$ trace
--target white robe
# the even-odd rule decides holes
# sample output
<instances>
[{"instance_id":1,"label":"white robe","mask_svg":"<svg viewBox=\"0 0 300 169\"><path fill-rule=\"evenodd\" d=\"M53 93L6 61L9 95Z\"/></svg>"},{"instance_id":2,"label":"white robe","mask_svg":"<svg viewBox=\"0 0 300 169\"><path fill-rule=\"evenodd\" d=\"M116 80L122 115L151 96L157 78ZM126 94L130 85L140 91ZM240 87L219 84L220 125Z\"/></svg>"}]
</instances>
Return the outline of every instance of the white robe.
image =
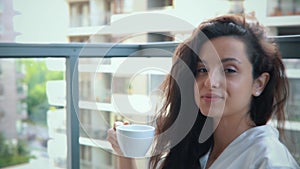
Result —
<instances>
[{"instance_id":1,"label":"white robe","mask_svg":"<svg viewBox=\"0 0 300 169\"><path fill-rule=\"evenodd\" d=\"M252 128L244 132L231 143L227 147L214 162L209 169L300 169L299 166L286 147L286 146L279 141L279 134L278 130L273 127L269 125L265 125ZM205 156L201 157L200 162L201 168L204 169L209 155L209 151Z\"/></svg>"}]
</instances>

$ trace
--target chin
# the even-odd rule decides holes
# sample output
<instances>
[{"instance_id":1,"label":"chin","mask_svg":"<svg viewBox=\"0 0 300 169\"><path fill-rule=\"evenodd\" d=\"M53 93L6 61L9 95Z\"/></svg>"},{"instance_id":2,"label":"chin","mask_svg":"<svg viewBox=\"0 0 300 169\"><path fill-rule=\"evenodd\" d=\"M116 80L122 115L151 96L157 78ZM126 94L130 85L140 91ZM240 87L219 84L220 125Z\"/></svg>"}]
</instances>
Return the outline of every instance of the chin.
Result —
<instances>
[{"instance_id":1,"label":"chin","mask_svg":"<svg viewBox=\"0 0 300 169\"><path fill-rule=\"evenodd\" d=\"M201 112L204 116L211 117L220 117L224 114L225 104L224 102L212 103L208 103L198 102L197 105L199 108Z\"/></svg>"},{"instance_id":2,"label":"chin","mask_svg":"<svg viewBox=\"0 0 300 169\"><path fill-rule=\"evenodd\" d=\"M200 113L205 116L208 117L215 118L222 117L224 113L224 109L212 108L213 107L206 109L201 109L200 107Z\"/></svg>"}]
</instances>

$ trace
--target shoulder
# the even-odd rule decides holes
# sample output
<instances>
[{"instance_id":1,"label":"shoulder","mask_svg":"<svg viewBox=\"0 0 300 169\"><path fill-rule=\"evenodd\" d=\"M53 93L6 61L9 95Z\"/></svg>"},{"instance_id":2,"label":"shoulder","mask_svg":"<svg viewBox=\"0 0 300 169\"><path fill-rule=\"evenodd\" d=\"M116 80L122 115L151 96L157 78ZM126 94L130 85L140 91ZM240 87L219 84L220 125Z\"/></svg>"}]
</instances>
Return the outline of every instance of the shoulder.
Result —
<instances>
[{"instance_id":1,"label":"shoulder","mask_svg":"<svg viewBox=\"0 0 300 169\"><path fill-rule=\"evenodd\" d=\"M274 128L268 125L256 127L248 130L243 133L229 145L214 163L210 168L215 169L224 168L224 165L226 169L236 168L259 169L300 169L297 163L286 147L279 140L279 132Z\"/></svg>"},{"instance_id":2,"label":"shoulder","mask_svg":"<svg viewBox=\"0 0 300 169\"><path fill-rule=\"evenodd\" d=\"M249 137L252 141L252 142L248 148L249 149L253 150L254 154L255 154L256 158L254 158L254 164L255 168L295 168L299 167L296 162L287 148L284 144L280 142L279 137L279 135L277 129L276 129L271 126L265 125L266 126L261 126L254 129L253 129L252 133L249 133Z\"/></svg>"},{"instance_id":3,"label":"shoulder","mask_svg":"<svg viewBox=\"0 0 300 169\"><path fill-rule=\"evenodd\" d=\"M288 153L288 151L286 147L279 139L279 134L276 128L273 127L268 125L265 125L263 126L256 127L250 130L249 133L247 140L251 142L251 144L250 144L252 148L257 148L261 154L270 155L270 154L274 154L274 152L278 152L276 154L284 153L284 154Z\"/></svg>"}]
</instances>

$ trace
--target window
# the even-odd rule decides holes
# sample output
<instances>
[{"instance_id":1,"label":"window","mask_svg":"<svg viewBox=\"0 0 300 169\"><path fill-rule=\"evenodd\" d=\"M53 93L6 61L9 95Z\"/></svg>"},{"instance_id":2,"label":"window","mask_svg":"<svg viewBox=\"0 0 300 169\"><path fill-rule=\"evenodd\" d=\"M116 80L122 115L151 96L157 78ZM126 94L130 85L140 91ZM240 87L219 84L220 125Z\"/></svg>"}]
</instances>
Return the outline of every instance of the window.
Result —
<instances>
[{"instance_id":1,"label":"window","mask_svg":"<svg viewBox=\"0 0 300 169\"><path fill-rule=\"evenodd\" d=\"M148 9L163 8L173 6L173 0L148 0Z\"/></svg>"},{"instance_id":2,"label":"window","mask_svg":"<svg viewBox=\"0 0 300 169\"><path fill-rule=\"evenodd\" d=\"M300 0L268 0L267 3L268 4L267 7L268 16L287 16L296 15L300 15Z\"/></svg>"},{"instance_id":3,"label":"window","mask_svg":"<svg viewBox=\"0 0 300 169\"><path fill-rule=\"evenodd\" d=\"M71 2L70 5L70 25L71 27L75 27L90 26L90 9L88 0L87 2L83 1L85 2Z\"/></svg>"}]
</instances>

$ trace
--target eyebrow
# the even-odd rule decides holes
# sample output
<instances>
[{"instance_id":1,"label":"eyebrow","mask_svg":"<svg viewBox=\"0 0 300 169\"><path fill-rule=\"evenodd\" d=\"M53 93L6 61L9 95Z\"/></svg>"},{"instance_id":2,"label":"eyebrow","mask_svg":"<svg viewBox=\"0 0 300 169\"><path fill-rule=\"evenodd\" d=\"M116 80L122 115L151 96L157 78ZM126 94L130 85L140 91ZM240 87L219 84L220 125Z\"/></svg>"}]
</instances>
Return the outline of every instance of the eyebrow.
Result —
<instances>
[{"instance_id":1,"label":"eyebrow","mask_svg":"<svg viewBox=\"0 0 300 169\"><path fill-rule=\"evenodd\" d=\"M234 58L225 58L221 60L222 63L227 62L233 61L238 63L241 64L241 63L238 59Z\"/></svg>"},{"instance_id":2,"label":"eyebrow","mask_svg":"<svg viewBox=\"0 0 300 169\"><path fill-rule=\"evenodd\" d=\"M225 58L220 61L223 63L229 62L233 61L238 63L241 64L241 61L237 60L239 59L233 58ZM206 64L206 61L200 59L199 62L199 63L203 63Z\"/></svg>"}]
</instances>

